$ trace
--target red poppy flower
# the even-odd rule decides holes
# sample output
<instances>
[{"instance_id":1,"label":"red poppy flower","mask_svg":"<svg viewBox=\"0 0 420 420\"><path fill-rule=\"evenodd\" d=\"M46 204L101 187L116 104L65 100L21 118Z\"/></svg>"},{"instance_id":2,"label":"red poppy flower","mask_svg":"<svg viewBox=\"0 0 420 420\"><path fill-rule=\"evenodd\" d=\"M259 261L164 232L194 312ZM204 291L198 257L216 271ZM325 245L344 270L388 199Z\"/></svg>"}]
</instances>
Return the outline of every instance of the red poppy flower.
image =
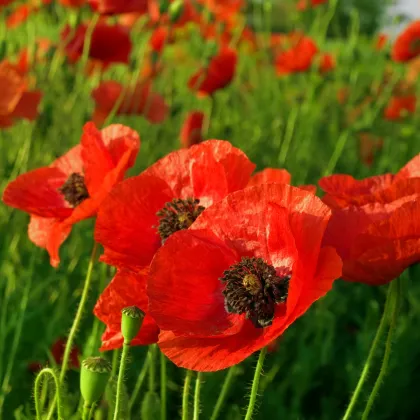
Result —
<instances>
[{"instance_id":1,"label":"red poppy flower","mask_svg":"<svg viewBox=\"0 0 420 420\"><path fill-rule=\"evenodd\" d=\"M130 306L135 306L147 313L148 301L146 293L146 281L148 273L148 269L140 271L119 270L113 279L100 296L94 308L94 313L100 320L106 324L106 329L102 337L102 346L100 350L109 350L119 348L122 346L124 340L121 332L121 312L123 308ZM150 315L146 314L141 328L136 338L133 339L131 345L146 345L156 343L158 338L159 329Z\"/></svg>"},{"instance_id":2,"label":"red poppy flower","mask_svg":"<svg viewBox=\"0 0 420 420\"><path fill-rule=\"evenodd\" d=\"M326 73L334 69L336 65L335 59L332 55L328 53L325 53L321 55L319 65L319 69L321 73Z\"/></svg>"},{"instance_id":3,"label":"red poppy flower","mask_svg":"<svg viewBox=\"0 0 420 420\"><path fill-rule=\"evenodd\" d=\"M389 36L385 34L382 33L377 36L375 44L375 49L378 51L382 51L386 46L388 42L389 38Z\"/></svg>"},{"instance_id":4,"label":"red poppy flower","mask_svg":"<svg viewBox=\"0 0 420 420\"><path fill-rule=\"evenodd\" d=\"M80 7L87 3L87 0L59 0L59 3L63 6L67 7L71 7L75 8Z\"/></svg>"},{"instance_id":5,"label":"red poppy flower","mask_svg":"<svg viewBox=\"0 0 420 420\"><path fill-rule=\"evenodd\" d=\"M299 0L296 6L298 10L303 11L308 9L309 8L314 8L320 5L327 3L328 0Z\"/></svg>"},{"instance_id":6,"label":"red poppy flower","mask_svg":"<svg viewBox=\"0 0 420 420\"><path fill-rule=\"evenodd\" d=\"M99 22L95 27L92 34L89 51L89 58L101 64L105 68L114 63L121 63L128 64L132 45L128 30L123 26L117 24L113 25L109 25L103 22ZM73 30L68 24L61 33L61 38L65 45L64 49L68 57L71 62L76 62L81 58L83 51L88 24L82 24L77 27L73 36L70 36Z\"/></svg>"},{"instance_id":7,"label":"red poppy flower","mask_svg":"<svg viewBox=\"0 0 420 420\"><path fill-rule=\"evenodd\" d=\"M324 244L334 246L343 260L343 276L345 280L361 282L373 285L381 285L389 282L399 275L410 265L420 260L420 153L395 175L387 174L358 181L347 175L335 175L321 179L319 183L322 189L327 192L322 200L333 209L333 215L329 223L324 240Z\"/></svg>"},{"instance_id":8,"label":"red poppy flower","mask_svg":"<svg viewBox=\"0 0 420 420\"><path fill-rule=\"evenodd\" d=\"M358 134L359 142L359 146L360 156L363 163L368 166L371 166L373 163L375 155L382 148L384 143L382 139L375 136L370 133L363 132Z\"/></svg>"},{"instance_id":9,"label":"red poppy flower","mask_svg":"<svg viewBox=\"0 0 420 420\"><path fill-rule=\"evenodd\" d=\"M278 75L282 75L287 74L307 71L311 66L318 51L318 47L312 39L299 33L290 34L290 47L276 56L275 63L276 70Z\"/></svg>"},{"instance_id":10,"label":"red poppy flower","mask_svg":"<svg viewBox=\"0 0 420 420\"><path fill-rule=\"evenodd\" d=\"M157 253L151 265L147 289L150 313L162 330L158 342L161 349L177 366L200 371L213 371L226 368L238 363L279 336L318 299L330 290L333 282L341 273L341 261L332 246L321 248L321 242L331 212L314 194L283 184L266 184L232 193L203 212L190 229L173 234Z\"/></svg>"},{"instance_id":11,"label":"red poppy flower","mask_svg":"<svg viewBox=\"0 0 420 420\"><path fill-rule=\"evenodd\" d=\"M33 12L37 11L37 8L30 4L23 4L19 6L7 17L6 22L6 24L7 28L11 29L19 26L26 21Z\"/></svg>"},{"instance_id":12,"label":"red poppy flower","mask_svg":"<svg viewBox=\"0 0 420 420\"><path fill-rule=\"evenodd\" d=\"M420 19L409 24L405 30L398 36L393 46L392 53L392 60L400 62L405 62L410 60L420 54Z\"/></svg>"},{"instance_id":13,"label":"red poppy flower","mask_svg":"<svg viewBox=\"0 0 420 420\"><path fill-rule=\"evenodd\" d=\"M232 21L244 6L245 4L244 0L198 0L198 2L204 6L214 14L216 20L220 22L227 22Z\"/></svg>"},{"instance_id":14,"label":"red poppy flower","mask_svg":"<svg viewBox=\"0 0 420 420\"><path fill-rule=\"evenodd\" d=\"M0 63L0 90L2 93L0 97L0 128L5 128L13 125L15 119L24 119L33 120L37 117L38 113L37 109L41 99L42 95L40 91L32 91L28 89L28 82L15 66L5 60Z\"/></svg>"},{"instance_id":15,"label":"red poppy flower","mask_svg":"<svg viewBox=\"0 0 420 420\"><path fill-rule=\"evenodd\" d=\"M258 172L252 176L248 184L248 187L274 183L285 184L291 184L291 175L286 169L267 168ZM298 188L303 189L310 192L314 194L316 193L316 185L299 185Z\"/></svg>"},{"instance_id":16,"label":"red poppy flower","mask_svg":"<svg viewBox=\"0 0 420 420\"><path fill-rule=\"evenodd\" d=\"M171 153L154 164L138 176L129 179L117 186L103 203L99 212L95 229L95 239L105 247L102 261L115 266L136 269L148 266L156 252L164 241L175 231L188 228L205 208L224 197L231 192L244 188L247 184L255 165L250 162L244 153L227 142L219 140L209 140L197 145ZM116 233L115 226L119 227Z\"/></svg>"},{"instance_id":17,"label":"red poppy flower","mask_svg":"<svg viewBox=\"0 0 420 420\"><path fill-rule=\"evenodd\" d=\"M51 354L54 361L57 365L61 365L63 360L66 344L66 340L61 338L57 339L51 347ZM69 368L80 369L80 363L79 358L81 354L79 348L74 345L70 351L69 364ZM30 371L35 373L42 369L45 364L40 362L31 362L28 367Z\"/></svg>"},{"instance_id":18,"label":"red poppy flower","mask_svg":"<svg viewBox=\"0 0 420 420\"><path fill-rule=\"evenodd\" d=\"M164 26L160 26L154 30L151 37L149 41L149 44L152 50L153 51L159 54L161 54L166 44L167 44L173 41L173 35L170 30L170 28Z\"/></svg>"},{"instance_id":19,"label":"red poppy flower","mask_svg":"<svg viewBox=\"0 0 420 420\"><path fill-rule=\"evenodd\" d=\"M168 108L162 96L151 91L151 82L138 83L134 88L130 87L125 91L126 88L119 83L114 81L104 81L92 92L92 96L95 102L95 111L92 119L97 125L101 125L106 119L109 114L113 109L117 101L121 101L120 96L124 96L117 110L117 115L144 115L147 120L152 123L161 123L166 117L168 112Z\"/></svg>"},{"instance_id":20,"label":"red poppy flower","mask_svg":"<svg viewBox=\"0 0 420 420\"><path fill-rule=\"evenodd\" d=\"M129 13L138 13L143 14L148 12L149 4L150 0L127 0L123 1L119 0L88 0L89 4L96 12L109 15Z\"/></svg>"},{"instance_id":21,"label":"red poppy flower","mask_svg":"<svg viewBox=\"0 0 420 420\"><path fill-rule=\"evenodd\" d=\"M408 114L414 114L416 107L416 96L412 94L401 96L393 96L389 101L384 111L384 117L389 120L398 120L404 117Z\"/></svg>"},{"instance_id":22,"label":"red poppy flower","mask_svg":"<svg viewBox=\"0 0 420 420\"><path fill-rule=\"evenodd\" d=\"M50 256L51 265L56 267L59 263L59 248L70 232L73 224L95 215L101 203L115 184L123 179L125 171L133 165L140 146L140 141L136 132L122 125L112 125L100 131L97 130L93 123L87 123L84 127L80 145L75 146L64 155L53 162L50 166L33 170L21 175L15 180L8 184L3 195L3 201L8 205L24 211L31 215L31 219L28 232L30 239L37 245L48 250Z\"/></svg>"},{"instance_id":23,"label":"red poppy flower","mask_svg":"<svg viewBox=\"0 0 420 420\"><path fill-rule=\"evenodd\" d=\"M204 113L200 111L195 111L188 113L185 119L183 125L181 129L180 138L182 146L187 148L200 143L203 141L202 133L202 129L205 117Z\"/></svg>"},{"instance_id":24,"label":"red poppy flower","mask_svg":"<svg viewBox=\"0 0 420 420\"><path fill-rule=\"evenodd\" d=\"M225 47L224 46L219 53L211 59L207 68L202 68L190 78L188 85L190 89L197 92L202 95L211 95L216 91L225 87L231 82L235 74L237 62L237 54L235 50Z\"/></svg>"}]
</instances>

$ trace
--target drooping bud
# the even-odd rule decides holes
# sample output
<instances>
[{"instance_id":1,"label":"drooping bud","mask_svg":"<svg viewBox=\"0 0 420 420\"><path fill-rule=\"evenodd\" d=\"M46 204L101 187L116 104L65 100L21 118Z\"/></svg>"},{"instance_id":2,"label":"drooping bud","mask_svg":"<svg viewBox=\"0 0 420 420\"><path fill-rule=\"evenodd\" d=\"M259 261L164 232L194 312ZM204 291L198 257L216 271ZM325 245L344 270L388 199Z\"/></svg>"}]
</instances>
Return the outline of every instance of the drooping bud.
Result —
<instances>
[{"instance_id":1,"label":"drooping bud","mask_svg":"<svg viewBox=\"0 0 420 420\"><path fill-rule=\"evenodd\" d=\"M80 377L80 390L86 404L90 406L100 399L106 388L111 372L111 364L103 358L99 357L89 357L82 362L82 365Z\"/></svg>"},{"instance_id":2,"label":"drooping bud","mask_svg":"<svg viewBox=\"0 0 420 420\"><path fill-rule=\"evenodd\" d=\"M139 332L143 322L145 315L145 313L136 306L125 307L122 311L121 329L122 334L124 338L124 343L128 344L136 337Z\"/></svg>"},{"instance_id":3,"label":"drooping bud","mask_svg":"<svg viewBox=\"0 0 420 420\"><path fill-rule=\"evenodd\" d=\"M176 0L170 4L168 11L169 17L171 22L173 23L177 21L181 16L184 10L184 1L182 0Z\"/></svg>"}]
</instances>

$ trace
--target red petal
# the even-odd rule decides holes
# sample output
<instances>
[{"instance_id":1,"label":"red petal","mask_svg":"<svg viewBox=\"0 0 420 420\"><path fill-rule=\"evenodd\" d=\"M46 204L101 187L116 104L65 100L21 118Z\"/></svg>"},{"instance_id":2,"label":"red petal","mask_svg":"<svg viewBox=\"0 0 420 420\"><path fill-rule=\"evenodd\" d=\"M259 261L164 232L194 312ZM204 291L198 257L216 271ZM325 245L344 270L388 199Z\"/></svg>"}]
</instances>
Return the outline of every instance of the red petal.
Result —
<instances>
[{"instance_id":1,"label":"red petal","mask_svg":"<svg viewBox=\"0 0 420 420\"><path fill-rule=\"evenodd\" d=\"M137 267L147 266L162 243L157 231L158 219L156 214L166 203L174 198L165 182L153 176L144 173L139 176L124 181L115 187L103 202L98 214L95 231L95 239L104 246L105 250L102 261L119 266L126 265Z\"/></svg>"},{"instance_id":2,"label":"red petal","mask_svg":"<svg viewBox=\"0 0 420 420\"><path fill-rule=\"evenodd\" d=\"M396 181L401 179L404 178L409 178L420 177L420 154L418 154L412 159L399 171L395 177Z\"/></svg>"},{"instance_id":3,"label":"red petal","mask_svg":"<svg viewBox=\"0 0 420 420\"><path fill-rule=\"evenodd\" d=\"M232 327L234 323L239 321L237 316L229 315L225 309L223 291L223 283L219 280L225 270L240 259L230 248L207 231L196 231L185 230L176 233L169 237L154 258L151 268L147 291L150 302L149 311L161 329L170 330L181 333L204 335L216 335Z\"/></svg>"},{"instance_id":4,"label":"red petal","mask_svg":"<svg viewBox=\"0 0 420 420\"><path fill-rule=\"evenodd\" d=\"M13 66L5 61L0 62L0 88L2 92L0 103L0 115L2 116L7 115L13 111L17 105L23 94L26 88L26 84L23 78L16 70Z\"/></svg>"},{"instance_id":5,"label":"red petal","mask_svg":"<svg viewBox=\"0 0 420 420\"><path fill-rule=\"evenodd\" d=\"M58 190L64 184L67 179L67 175L57 168L51 167L44 167L24 173L8 184L3 194L3 201L8 205L19 209L31 214L43 217L64 218L69 216L73 211Z\"/></svg>"},{"instance_id":6,"label":"red petal","mask_svg":"<svg viewBox=\"0 0 420 420\"><path fill-rule=\"evenodd\" d=\"M50 166L57 168L63 172L68 178L71 174L76 173L83 174L83 163L81 155L81 146L77 145L71 149L65 154L54 161Z\"/></svg>"},{"instance_id":7,"label":"red petal","mask_svg":"<svg viewBox=\"0 0 420 420\"><path fill-rule=\"evenodd\" d=\"M290 184L291 180L291 175L287 170L283 169L266 168L252 176L251 180L248 184L248 186L257 186L262 184L273 183Z\"/></svg>"},{"instance_id":8,"label":"red petal","mask_svg":"<svg viewBox=\"0 0 420 420\"><path fill-rule=\"evenodd\" d=\"M121 347L123 340L121 333L121 312L123 308L130 306L136 306L143 311L147 312L148 299L146 293L146 288L147 270L136 273L129 270L120 270L115 276L111 282L100 296L95 306L94 311L95 315L103 322L107 325L107 329L102 338L102 345L101 350L108 350ZM132 345L147 345L157 342L159 330L156 324L150 315L147 313L140 331L136 338L132 341Z\"/></svg>"},{"instance_id":9,"label":"red petal","mask_svg":"<svg viewBox=\"0 0 420 420\"><path fill-rule=\"evenodd\" d=\"M30 92L24 92L22 96L16 106L11 115L14 117L27 119L30 120L35 120L38 115L38 107L42 97L42 93L39 91L34 91Z\"/></svg>"}]
</instances>

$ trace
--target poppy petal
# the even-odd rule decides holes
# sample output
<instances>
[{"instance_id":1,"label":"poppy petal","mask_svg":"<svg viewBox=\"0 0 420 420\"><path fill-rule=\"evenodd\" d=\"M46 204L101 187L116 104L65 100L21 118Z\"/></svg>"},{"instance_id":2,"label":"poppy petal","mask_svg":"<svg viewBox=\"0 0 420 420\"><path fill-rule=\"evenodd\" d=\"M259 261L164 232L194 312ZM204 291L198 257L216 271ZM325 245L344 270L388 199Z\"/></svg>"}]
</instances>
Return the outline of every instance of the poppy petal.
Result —
<instances>
[{"instance_id":1,"label":"poppy petal","mask_svg":"<svg viewBox=\"0 0 420 420\"><path fill-rule=\"evenodd\" d=\"M291 180L291 175L287 170L283 169L266 168L252 176L251 180L249 181L248 186L257 186L262 184L273 183L290 184Z\"/></svg>"}]
</instances>

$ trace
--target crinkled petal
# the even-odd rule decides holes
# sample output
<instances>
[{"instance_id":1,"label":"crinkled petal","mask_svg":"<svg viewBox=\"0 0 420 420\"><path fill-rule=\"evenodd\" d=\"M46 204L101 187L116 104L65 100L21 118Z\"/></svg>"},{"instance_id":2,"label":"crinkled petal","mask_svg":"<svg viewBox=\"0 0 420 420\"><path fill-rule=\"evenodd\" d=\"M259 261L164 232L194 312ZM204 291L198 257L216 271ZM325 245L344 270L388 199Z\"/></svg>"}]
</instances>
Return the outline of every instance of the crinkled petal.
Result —
<instances>
[{"instance_id":1,"label":"crinkled petal","mask_svg":"<svg viewBox=\"0 0 420 420\"><path fill-rule=\"evenodd\" d=\"M249 181L248 186L257 186L262 184L273 183L290 184L291 180L291 176L289 172L284 169L266 168L252 176L251 180Z\"/></svg>"},{"instance_id":2,"label":"crinkled petal","mask_svg":"<svg viewBox=\"0 0 420 420\"><path fill-rule=\"evenodd\" d=\"M399 171L395 177L395 180L399 180L402 178L412 178L419 177L420 179L420 154L418 154L412 159Z\"/></svg>"}]
</instances>

